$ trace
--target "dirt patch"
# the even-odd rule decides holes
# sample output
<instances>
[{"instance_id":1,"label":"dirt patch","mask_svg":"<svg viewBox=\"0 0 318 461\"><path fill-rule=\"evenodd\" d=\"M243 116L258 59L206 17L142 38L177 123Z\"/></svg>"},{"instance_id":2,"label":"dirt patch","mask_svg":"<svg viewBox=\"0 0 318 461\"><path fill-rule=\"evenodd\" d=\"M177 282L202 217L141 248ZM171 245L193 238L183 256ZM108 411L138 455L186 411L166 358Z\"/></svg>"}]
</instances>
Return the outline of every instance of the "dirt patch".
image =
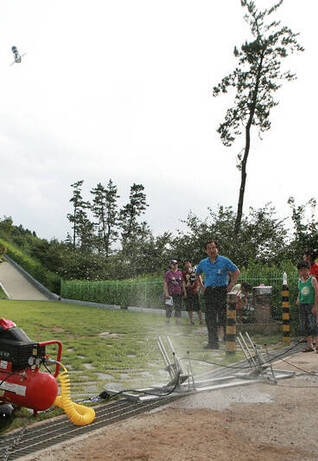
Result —
<instances>
[{"instance_id":1,"label":"dirt patch","mask_svg":"<svg viewBox=\"0 0 318 461\"><path fill-rule=\"evenodd\" d=\"M178 401L161 410L143 415L105 428L86 437L46 451L31 459L35 461L64 461L72 459L84 460L153 461L204 461L215 460L222 461L235 460L246 461L317 460L318 446L317 430L318 420L318 377L307 374L290 379L280 380L277 385L261 384L197 394ZM318 371L318 355L312 353L296 355L287 360L303 370ZM301 372L285 362L280 362L276 367Z\"/></svg>"},{"instance_id":2,"label":"dirt patch","mask_svg":"<svg viewBox=\"0 0 318 461\"><path fill-rule=\"evenodd\" d=\"M52 330L54 333L63 333L65 330L61 327L53 327Z\"/></svg>"}]
</instances>

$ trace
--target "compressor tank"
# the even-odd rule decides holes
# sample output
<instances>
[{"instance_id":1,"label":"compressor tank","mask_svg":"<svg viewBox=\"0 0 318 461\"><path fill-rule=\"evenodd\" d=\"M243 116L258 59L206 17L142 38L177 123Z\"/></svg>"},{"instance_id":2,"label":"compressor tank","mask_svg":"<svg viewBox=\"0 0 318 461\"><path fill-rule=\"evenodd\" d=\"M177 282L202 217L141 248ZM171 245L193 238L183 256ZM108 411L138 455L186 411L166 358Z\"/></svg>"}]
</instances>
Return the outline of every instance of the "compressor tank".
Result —
<instances>
[{"instance_id":1,"label":"compressor tank","mask_svg":"<svg viewBox=\"0 0 318 461\"><path fill-rule=\"evenodd\" d=\"M23 406L38 411L46 410L52 406L58 394L58 385L54 376L48 373L40 372L38 368L32 369L29 368L25 370L18 371L11 375L0 371L0 382L2 382L0 388L0 400L11 402L18 406Z\"/></svg>"}]
</instances>

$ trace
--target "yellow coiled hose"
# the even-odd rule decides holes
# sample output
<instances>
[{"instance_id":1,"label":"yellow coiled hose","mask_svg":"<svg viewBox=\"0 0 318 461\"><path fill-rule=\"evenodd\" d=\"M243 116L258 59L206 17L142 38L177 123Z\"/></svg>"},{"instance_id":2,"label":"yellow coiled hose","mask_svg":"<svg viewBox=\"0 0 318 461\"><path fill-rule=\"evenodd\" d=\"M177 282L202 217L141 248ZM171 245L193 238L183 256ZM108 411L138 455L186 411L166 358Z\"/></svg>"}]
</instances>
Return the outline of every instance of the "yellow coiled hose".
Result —
<instances>
[{"instance_id":1,"label":"yellow coiled hose","mask_svg":"<svg viewBox=\"0 0 318 461\"><path fill-rule=\"evenodd\" d=\"M62 365L64 371L57 376L60 383L61 390L60 394L56 399L54 403L55 405L64 410L70 420L74 425L81 426L87 425L93 422L95 418L95 412L93 408L87 407L83 405L80 405L72 401L70 395L70 380L66 368Z\"/></svg>"}]
</instances>

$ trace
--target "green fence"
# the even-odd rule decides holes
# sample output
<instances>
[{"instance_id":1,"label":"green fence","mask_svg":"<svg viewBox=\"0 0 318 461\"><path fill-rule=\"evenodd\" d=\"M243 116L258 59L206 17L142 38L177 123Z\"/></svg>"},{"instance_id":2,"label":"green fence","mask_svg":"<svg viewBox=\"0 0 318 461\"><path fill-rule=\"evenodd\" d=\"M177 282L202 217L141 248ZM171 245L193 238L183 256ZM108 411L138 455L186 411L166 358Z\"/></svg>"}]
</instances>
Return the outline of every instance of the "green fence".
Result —
<instances>
[{"instance_id":1,"label":"green fence","mask_svg":"<svg viewBox=\"0 0 318 461\"><path fill-rule=\"evenodd\" d=\"M160 308L164 307L163 294L163 281L159 279L154 281L63 281L61 287L61 293L62 297L76 300L89 301L114 305L119 305L123 307L132 306L151 308ZM267 286L272 286L272 317L277 320L281 320L281 299L282 277L266 275L267 276L248 277L240 276L240 282L244 281L254 286L260 285L261 283ZM291 311L294 312L294 302L297 296L297 279L294 275L288 279L290 294ZM204 310L203 298L201 299L201 303Z\"/></svg>"},{"instance_id":2,"label":"green fence","mask_svg":"<svg viewBox=\"0 0 318 461\"><path fill-rule=\"evenodd\" d=\"M63 281L61 287L61 296L65 298L102 303L113 305L119 305L123 307L132 306L137 306L149 308L163 308L163 282L159 280L157 281L136 282L118 281Z\"/></svg>"}]
</instances>

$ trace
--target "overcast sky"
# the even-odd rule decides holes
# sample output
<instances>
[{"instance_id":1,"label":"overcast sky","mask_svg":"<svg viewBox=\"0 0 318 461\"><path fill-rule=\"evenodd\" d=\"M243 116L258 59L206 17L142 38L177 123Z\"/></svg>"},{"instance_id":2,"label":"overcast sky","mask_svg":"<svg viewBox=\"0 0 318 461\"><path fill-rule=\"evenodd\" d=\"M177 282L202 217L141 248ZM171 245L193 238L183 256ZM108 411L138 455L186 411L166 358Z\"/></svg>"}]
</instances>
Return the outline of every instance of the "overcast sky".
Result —
<instances>
[{"instance_id":1,"label":"overcast sky","mask_svg":"<svg viewBox=\"0 0 318 461\"><path fill-rule=\"evenodd\" d=\"M71 184L84 178L83 196L90 200L89 190L99 182L106 183L111 178L118 187L122 204L128 200L130 186L134 183L143 183L150 207L145 217L155 234L176 229L191 210L201 217L207 216L207 207L216 208L218 204L231 205L236 209L240 179L235 159L243 145L243 141L230 148L223 147L216 131L230 102L228 98L212 98L212 89L234 66L233 47L250 38L239 0L1 0L0 5L0 201L0 217L11 215L15 223L36 231L40 237L64 239L70 228L65 215L70 211ZM318 166L317 157L317 72L318 44L316 29L318 8L317 0L285 0L275 16L299 35L306 52L285 60L285 68L297 72L298 80L286 83L278 94L279 104L271 114L272 127L261 142L253 137L249 162L245 206L260 207L271 200L282 218L288 214L287 198L294 195L299 204L316 195ZM12 44L25 54L22 64L13 64ZM260 7L273 5L270 0L260 0L256 2Z\"/></svg>"}]
</instances>

